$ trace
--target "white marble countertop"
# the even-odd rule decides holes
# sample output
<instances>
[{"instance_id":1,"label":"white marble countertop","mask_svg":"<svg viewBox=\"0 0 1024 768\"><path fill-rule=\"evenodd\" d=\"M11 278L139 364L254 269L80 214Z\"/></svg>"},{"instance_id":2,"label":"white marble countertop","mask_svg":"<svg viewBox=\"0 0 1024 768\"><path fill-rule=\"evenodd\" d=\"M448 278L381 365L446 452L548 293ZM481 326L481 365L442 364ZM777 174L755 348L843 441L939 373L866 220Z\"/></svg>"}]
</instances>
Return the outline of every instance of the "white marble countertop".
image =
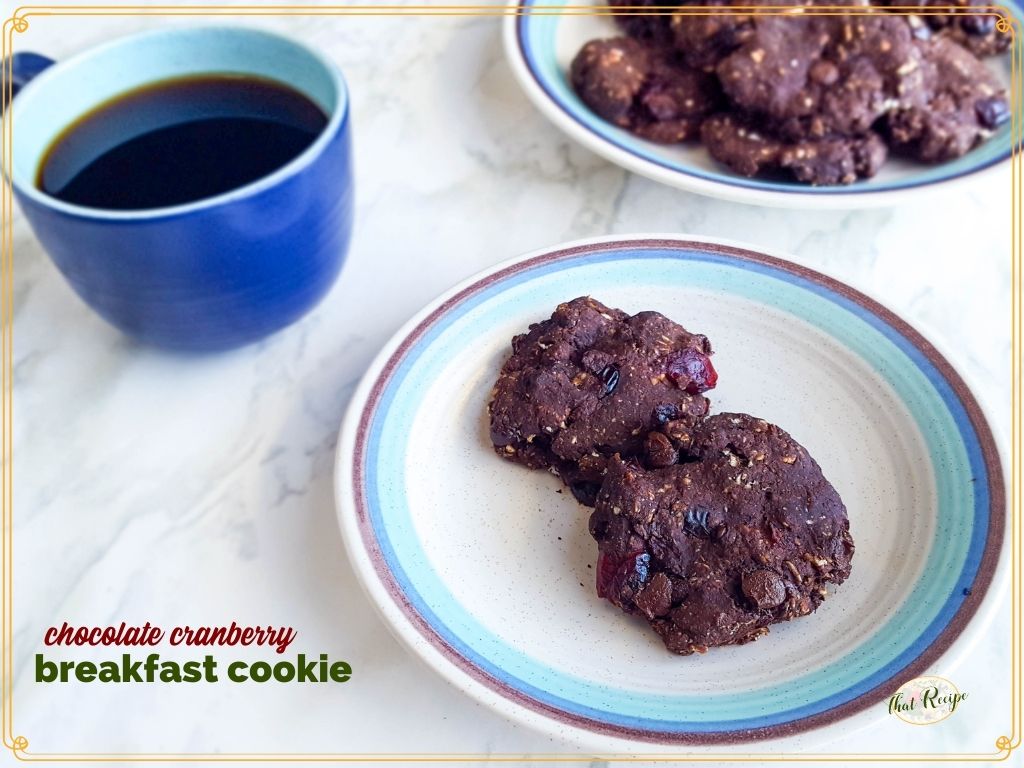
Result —
<instances>
[{"instance_id":1,"label":"white marble countertop","mask_svg":"<svg viewBox=\"0 0 1024 768\"><path fill-rule=\"evenodd\" d=\"M578 753L575 748L506 721L452 688L397 643L362 594L346 559L335 518L331 474L337 431L354 386L383 342L426 301L475 271L524 251L574 238L608 233L673 232L739 239L784 253L860 286L933 335L971 379L1007 449L1010 421L1010 170L979 186L880 211L812 213L739 206L677 192L625 172L570 143L529 105L506 67L495 18L290 18L248 20L312 42L329 52L345 70L353 96L358 195L355 238L341 278L320 306L298 324L256 346L212 357L178 357L138 347L104 324L71 293L16 211L14 237L14 407L15 733L29 738L31 752ZM55 622L98 624L151 621L166 626L232 621L292 625L300 633L292 649L349 660L358 673L346 686L116 686L36 684L31 663L46 627ZM993 752L995 737L1009 733L1009 604L954 678L978 706L929 728L910 728L894 718L822 745L828 752ZM85 19L35 18L15 44L60 58L102 40L167 21L114 17Z\"/></svg>"}]
</instances>

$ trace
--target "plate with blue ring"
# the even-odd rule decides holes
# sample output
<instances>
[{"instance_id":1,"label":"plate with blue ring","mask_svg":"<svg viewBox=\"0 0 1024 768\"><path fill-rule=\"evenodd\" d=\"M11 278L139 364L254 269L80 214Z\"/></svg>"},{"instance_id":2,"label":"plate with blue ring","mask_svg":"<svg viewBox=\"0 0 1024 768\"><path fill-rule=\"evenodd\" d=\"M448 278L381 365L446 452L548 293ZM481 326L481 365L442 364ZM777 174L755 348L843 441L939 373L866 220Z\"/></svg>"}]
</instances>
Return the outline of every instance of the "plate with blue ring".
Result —
<instances>
[{"instance_id":1,"label":"plate with blue ring","mask_svg":"<svg viewBox=\"0 0 1024 768\"><path fill-rule=\"evenodd\" d=\"M422 310L385 346L358 388L341 429L335 474L338 515L349 557L372 603L398 637L446 679L506 716L603 752L632 751L640 746L691 747L782 738L806 739L887 717L886 700L906 681L927 672L948 675L995 612L1006 580L1006 493L1001 460L983 408L944 354L901 318L850 285L748 246L694 238L641 236L583 241L550 248L499 265L460 284ZM488 438L487 402L512 337L582 292L626 311L657 310L712 340L719 380L710 395L713 411L747 412L781 425L813 454L846 503L856 548L851 576L810 616L777 625L755 642L685 657L671 655L644 623L598 598L595 588L597 547L587 530L588 513L551 473L528 470L498 457Z\"/></svg>"},{"instance_id":2,"label":"plate with blue ring","mask_svg":"<svg viewBox=\"0 0 1024 768\"><path fill-rule=\"evenodd\" d=\"M587 41L624 34L604 6L596 6L592 14L565 0L516 0L511 4L516 12L505 17L504 37L505 53L514 76L534 106L571 139L625 169L682 190L741 203L813 209L848 209L897 204L927 192L960 188L994 176L1009 163L1013 143L1011 121L1004 122L988 139L960 158L930 165L892 156L874 177L839 186L814 186L772 178L746 178L717 163L699 142L667 145L644 140L596 115L577 95L569 82L568 71L573 58ZM1013 80L1011 52L985 59L999 81L1009 90ZM1010 3L1014 29L1019 28L1020 6Z\"/></svg>"}]
</instances>

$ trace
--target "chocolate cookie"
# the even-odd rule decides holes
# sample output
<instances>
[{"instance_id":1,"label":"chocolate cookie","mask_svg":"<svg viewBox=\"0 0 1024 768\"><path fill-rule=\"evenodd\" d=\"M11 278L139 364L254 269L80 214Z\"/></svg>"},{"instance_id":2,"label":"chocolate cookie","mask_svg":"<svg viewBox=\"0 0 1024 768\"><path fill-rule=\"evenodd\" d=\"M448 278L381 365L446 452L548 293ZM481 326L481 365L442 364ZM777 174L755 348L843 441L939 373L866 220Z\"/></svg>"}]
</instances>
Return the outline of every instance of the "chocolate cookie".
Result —
<instances>
[{"instance_id":1,"label":"chocolate cookie","mask_svg":"<svg viewBox=\"0 0 1024 768\"><path fill-rule=\"evenodd\" d=\"M996 27L996 15L983 15L979 14L955 18L951 21L950 25L939 31L939 36L947 38L959 44L978 57L990 57L1006 52L1012 43L1012 36L1008 33L999 31Z\"/></svg>"},{"instance_id":2,"label":"chocolate cookie","mask_svg":"<svg viewBox=\"0 0 1024 768\"><path fill-rule=\"evenodd\" d=\"M720 96L714 78L680 64L673 53L664 49L646 47L631 37L618 37L612 39L591 41L584 46L572 62L570 77L573 87L584 102L600 116L647 139L664 143L674 143L696 138L702 118L720 104Z\"/></svg>"},{"instance_id":3,"label":"chocolate cookie","mask_svg":"<svg viewBox=\"0 0 1024 768\"><path fill-rule=\"evenodd\" d=\"M896 6L896 13L905 14L909 8L919 8L930 13L909 17L920 39L928 39L933 34L948 38L962 45L975 55L981 57L992 56L1007 51L1012 41L1011 34L997 30L998 12L988 0L876 0L879 6ZM969 12L935 13L935 9L948 9L955 6Z\"/></svg>"},{"instance_id":4,"label":"chocolate cookie","mask_svg":"<svg viewBox=\"0 0 1024 768\"><path fill-rule=\"evenodd\" d=\"M879 135L871 131L857 136L837 136L788 142L730 114L719 114L707 119L702 126L701 138L712 157L744 176L771 175L789 175L799 181L813 185L849 184L861 178L869 178L877 172L887 157L887 146Z\"/></svg>"},{"instance_id":5,"label":"chocolate cookie","mask_svg":"<svg viewBox=\"0 0 1024 768\"><path fill-rule=\"evenodd\" d=\"M653 43L660 46L669 44L673 38L669 25L671 17L669 13L620 13L613 16L616 23L625 33L644 42ZM678 0L608 0L608 7L616 9L626 7L634 8L639 7L649 8L655 10L675 6L679 4Z\"/></svg>"},{"instance_id":6,"label":"chocolate cookie","mask_svg":"<svg viewBox=\"0 0 1024 768\"><path fill-rule=\"evenodd\" d=\"M700 138L714 158L745 176L774 175L814 185L846 184L875 175L891 151L928 163L958 157L989 137L1010 115L1008 101L995 76L977 57L1004 51L1013 36L997 30L995 13L934 13L934 9L949 6L941 0L912 0L911 5L923 10L915 15L893 0L803 0L792 13L752 14L745 0L708 0L675 5L666 27L663 16L630 15L619 22L633 37L589 42L573 61L571 77L575 89L595 113L646 139L668 144ZM984 8L981 0L953 0L956 8ZM665 0L639 0L645 8L673 7ZM764 0L769 5L792 6L790 0ZM814 7L828 5L829 13L814 13ZM699 15L698 6L721 11ZM628 0L606 0L621 9ZM857 7L847 13L832 6Z\"/></svg>"},{"instance_id":7,"label":"chocolate cookie","mask_svg":"<svg viewBox=\"0 0 1024 768\"><path fill-rule=\"evenodd\" d=\"M756 19L754 32L741 47L720 62L716 70L726 95L743 112L760 117L774 131L791 140L866 134L881 116L896 108L922 105L927 97L921 92L926 76L922 63L924 57L905 18L884 14L869 16L829 16L765 17Z\"/></svg>"},{"instance_id":8,"label":"chocolate cookie","mask_svg":"<svg viewBox=\"0 0 1024 768\"><path fill-rule=\"evenodd\" d=\"M691 333L657 312L641 312L632 316L585 296L558 306L551 318L531 326L528 332L512 339L512 355L505 361L493 391L489 409L491 438L498 455L532 468L550 468L567 483L579 501L592 505L609 459L616 454L631 458L643 455L647 433L668 422L691 426L708 412L709 402L701 393L715 386L717 376L709 358L712 349L706 336Z\"/></svg>"},{"instance_id":9,"label":"chocolate cookie","mask_svg":"<svg viewBox=\"0 0 1024 768\"><path fill-rule=\"evenodd\" d=\"M886 123L893 150L926 162L935 162L959 157L981 142L1010 117L1010 109L1006 94L990 70L968 51L948 38L939 37L919 43L925 58L928 74L925 90L927 97L923 104L898 108L888 115Z\"/></svg>"},{"instance_id":10,"label":"chocolate cookie","mask_svg":"<svg viewBox=\"0 0 1024 768\"><path fill-rule=\"evenodd\" d=\"M687 462L649 471L631 462L616 460L610 466L590 520L590 531L599 544L597 592L625 611L645 618L672 652L687 655L714 646L747 643L768 632L769 625L812 613L827 595L827 585L841 583L849 576L854 548L844 504L807 451L782 429L750 415L725 413L709 417L694 428Z\"/></svg>"},{"instance_id":11,"label":"chocolate cookie","mask_svg":"<svg viewBox=\"0 0 1024 768\"><path fill-rule=\"evenodd\" d=\"M688 66L712 73L719 62L746 42L754 33L754 17L749 14L726 12L719 14L707 14L679 13L672 16L669 24L673 44ZM713 0L703 5L725 8L743 5L745 0Z\"/></svg>"},{"instance_id":12,"label":"chocolate cookie","mask_svg":"<svg viewBox=\"0 0 1024 768\"><path fill-rule=\"evenodd\" d=\"M695 7L721 8L721 12L705 14L683 10L673 15L670 24L673 44L690 66L712 72L722 60L753 38L757 33L757 25L770 16L746 13L752 7L748 0L708 0L691 4ZM798 3L791 0L763 0L759 6L770 6L791 7L795 5L812 6L816 5L839 6L868 6L867 0L804 0ZM808 18L796 16L802 20Z\"/></svg>"}]
</instances>

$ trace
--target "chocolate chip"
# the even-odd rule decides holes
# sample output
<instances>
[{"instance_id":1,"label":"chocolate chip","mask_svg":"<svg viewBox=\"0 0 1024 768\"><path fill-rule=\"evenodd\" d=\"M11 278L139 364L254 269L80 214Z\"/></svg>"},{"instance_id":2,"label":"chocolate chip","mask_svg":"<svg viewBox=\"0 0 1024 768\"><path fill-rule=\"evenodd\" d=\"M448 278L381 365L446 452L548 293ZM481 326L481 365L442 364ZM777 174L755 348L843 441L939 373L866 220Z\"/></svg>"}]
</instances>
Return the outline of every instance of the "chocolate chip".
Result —
<instances>
[{"instance_id":1,"label":"chocolate chip","mask_svg":"<svg viewBox=\"0 0 1024 768\"><path fill-rule=\"evenodd\" d=\"M687 510L685 515L684 526L684 530L694 535L701 535L706 536L710 534L710 530L708 524L710 510L702 507L695 507Z\"/></svg>"},{"instance_id":2,"label":"chocolate chip","mask_svg":"<svg viewBox=\"0 0 1024 768\"><path fill-rule=\"evenodd\" d=\"M810 67L809 74L812 80L823 85L833 85L839 78L839 69L832 62L825 60L818 60Z\"/></svg>"},{"instance_id":3,"label":"chocolate chip","mask_svg":"<svg viewBox=\"0 0 1024 768\"><path fill-rule=\"evenodd\" d=\"M746 598L758 609L768 609L776 607L784 602L786 595L785 585L781 577L773 571L767 570L757 570L746 574L742 577L741 584L742 590Z\"/></svg>"},{"instance_id":4,"label":"chocolate chip","mask_svg":"<svg viewBox=\"0 0 1024 768\"><path fill-rule=\"evenodd\" d=\"M648 464L652 467L667 467L677 462L678 452L669 439L663 434L659 432L650 432L645 441L645 452Z\"/></svg>"},{"instance_id":5,"label":"chocolate chip","mask_svg":"<svg viewBox=\"0 0 1024 768\"><path fill-rule=\"evenodd\" d=\"M713 529L713 537L724 545L727 546L734 544L738 540L739 536L735 529L725 524L720 524Z\"/></svg>"},{"instance_id":6,"label":"chocolate chip","mask_svg":"<svg viewBox=\"0 0 1024 768\"><path fill-rule=\"evenodd\" d=\"M672 582L664 572L658 572L654 576L638 595L635 601L637 606L648 619L666 615L672 607Z\"/></svg>"},{"instance_id":7,"label":"chocolate chip","mask_svg":"<svg viewBox=\"0 0 1024 768\"><path fill-rule=\"evenodd\" d=\"M681 419L668 422L664 425L664 431L667 436L677 443L685 446L689 444L692 438L691 432L692 424L686 420Z\"/></svg>"},{"instance_id":8,"label":"chocolate chip","mask_svg":"<svg viewBox=\"0 0 1024 768\"><path fill-rule=\"evenodd\" d=\"M985 128L994 129L1009 119L1010 115L1008 104L1004 97L996 96L983 99L979 99L975 104L975 110L979 121Z\"/></svg>"},{"instance_id":9,"label":"chocolate chip","mask_svg":"<svg viewBox=\"0 0 1024 768\"><path fill-rule=\"evenodd\" d=\"M598 375L604 384L604 390L601 398L612 394L618 385L620 378L620 371L617 365L611 364L604 367Z\"/></svg>"}]
</instances>

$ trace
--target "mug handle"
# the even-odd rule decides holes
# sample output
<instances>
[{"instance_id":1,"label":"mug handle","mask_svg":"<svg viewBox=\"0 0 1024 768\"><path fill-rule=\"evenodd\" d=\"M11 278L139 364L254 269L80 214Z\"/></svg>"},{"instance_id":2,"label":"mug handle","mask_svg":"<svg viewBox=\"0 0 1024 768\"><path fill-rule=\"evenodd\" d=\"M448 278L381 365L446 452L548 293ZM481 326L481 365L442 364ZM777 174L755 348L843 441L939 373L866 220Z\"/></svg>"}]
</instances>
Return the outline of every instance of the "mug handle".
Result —
<instances>
[{"instance_id":1,"label":"mug handle","mask_svg":"<svg viewBox=\"0 0 1024 768\"><path fill-rule=\"evenodd\" d=\"M5 64L10 69L6 70L11 73L11 96L17 96L18 92L36 76L55 63L52 59L42 55L30 52L14 53ZM0 113L5 106L9 94L5 92L2 96L2 105L0 105Z\"/></svg>"}]
</instances>

